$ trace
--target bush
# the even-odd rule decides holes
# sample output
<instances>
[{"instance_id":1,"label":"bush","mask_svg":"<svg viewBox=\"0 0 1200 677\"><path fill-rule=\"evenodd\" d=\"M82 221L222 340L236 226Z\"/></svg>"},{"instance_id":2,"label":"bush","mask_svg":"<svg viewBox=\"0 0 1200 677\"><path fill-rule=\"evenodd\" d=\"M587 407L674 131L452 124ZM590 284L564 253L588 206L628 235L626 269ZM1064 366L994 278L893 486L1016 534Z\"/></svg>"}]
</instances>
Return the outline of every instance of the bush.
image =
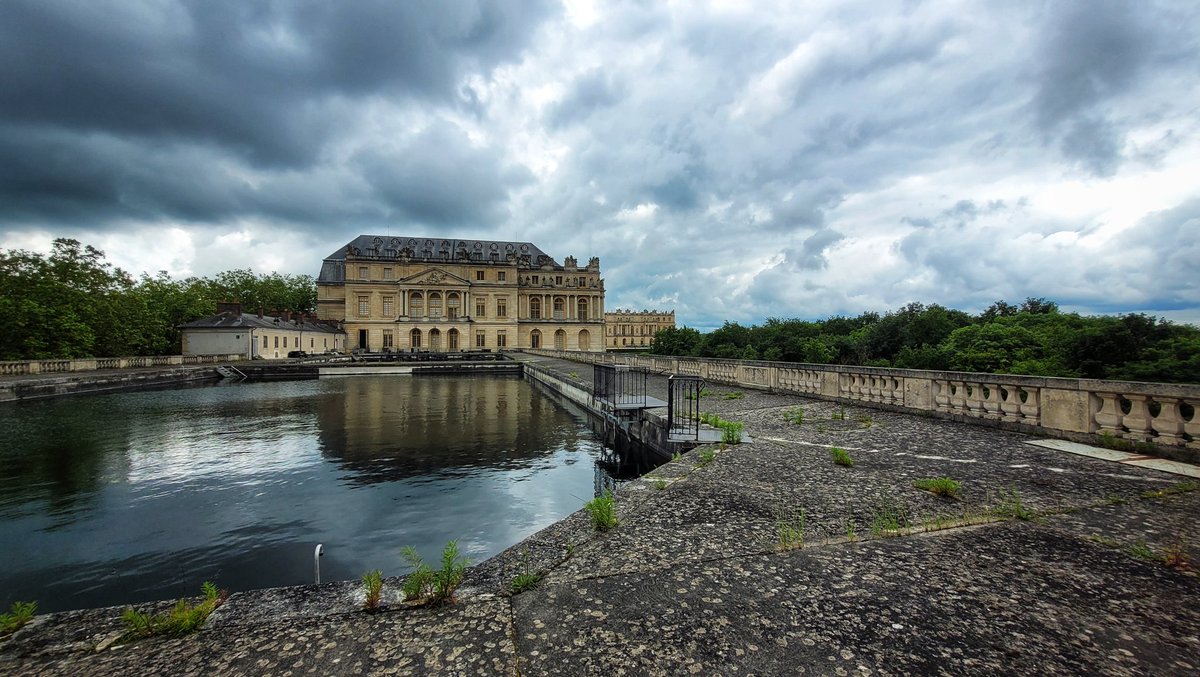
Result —
<instances>
[{"instance_id":1,"label":"bush","mask_svg":"<svg viewBox=\"0 0 1200 677\"><path fill-rule=\"evenodd\" d=\"M830 449L830 455L834 463L840 466L849 467L854 467L854 462L853 460L845 449L835 447Z\"/></svg>"}]
</instances>

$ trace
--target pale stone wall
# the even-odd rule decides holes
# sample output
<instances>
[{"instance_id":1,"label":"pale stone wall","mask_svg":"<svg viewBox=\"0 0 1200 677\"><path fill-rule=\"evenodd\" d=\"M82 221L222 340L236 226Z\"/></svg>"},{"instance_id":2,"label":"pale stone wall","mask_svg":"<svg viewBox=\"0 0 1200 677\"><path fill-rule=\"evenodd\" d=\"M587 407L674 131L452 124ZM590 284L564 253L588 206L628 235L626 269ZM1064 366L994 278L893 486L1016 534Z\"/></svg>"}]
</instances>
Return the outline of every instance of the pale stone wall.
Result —
<instances>
[{"instance_id":1,"label":"pale stone wall","mask_svg":"<svg viewBox=\"0 0 1200 677\"><path fill-rule=\"evenodd\" d=\"M533 267L511 261L402 259L347 255L345 262L345 283L318 283L318 318L343 321L349 347L374 351L411 351L500 350L532 347L535 335L541 347L554 348L557 334L562 331L559 345L566 350L603 350L604 287L597 258L580 268L570 256L561 267L550 264Z\"/></svg>"},{"instance_id":2,"label":"pale stone wall","mask_svg":"<svg viewBox=\"0 0 1200 677\"><path fill-rule=\"evenodd\" d=\"M925 412L946 418L1087 441L1102 435L1137 442L1195 450L1200 448L1200 385L1168 384L893 369L838 365L821 365L775 362L621 355L609 353L561 353L551 350L530 352L590 362L647 367L654 372L694 375L710 381L915 412Z\"/></svg>"},{"instance_id":3,"label":"pale stone wall","mask_svg":"<svg viewBox=\"0 0 1200 677\"><path fill-rule=\"evenodd\" d=\"M609 349L632 348L647 348L653 345L654 335L660 330L675 327L675 311L640 311L618 310L604 315L605 329L604 346Z\"/></svg>"}]
</instances>

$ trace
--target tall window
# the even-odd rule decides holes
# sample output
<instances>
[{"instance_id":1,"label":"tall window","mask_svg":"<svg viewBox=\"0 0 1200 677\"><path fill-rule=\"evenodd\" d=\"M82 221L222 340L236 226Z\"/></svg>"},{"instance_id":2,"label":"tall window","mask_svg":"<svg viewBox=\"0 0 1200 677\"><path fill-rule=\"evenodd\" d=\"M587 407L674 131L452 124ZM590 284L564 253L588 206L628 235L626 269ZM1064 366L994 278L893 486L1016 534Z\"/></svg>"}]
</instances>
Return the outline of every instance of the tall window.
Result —
<instances>
[{"instance_id":1,"label":"tall window","mask_svg":"<svg viewBox=\"0 0 1200 677\"><path fill-rule=\"evenodd\" d=\"M264 335L262 338L262 348L265 348L264 349L269 347L268 343L269 337Z\"/></svg>"},{"instance_id":2,"label":"tall window","mask_svg":"<svg viewBox=\"0 0 1200 677\"><path fill-rule=\"evenodd\" d=\"M361 317L367 317L369 314L369 296L361 295L363 296L358 296L358 315Z\"/></svg>"},{"instance_id":3,"label":"tall window","mask_svg":"<svg viewBox=\"0 0 1200 677\"><path fill-rule=\"evenodd\" d=\"M359 266L359 280L369 280L369 268L366 266Z\"/></svg>"},{"instance_id":4,"label":"tall window","mask_svg":"<svg viewBox=\"0 0 1200 677\"><path fill-rule=\"evenodd\" d=\"M447 309L447 316L451 319L455 319L459 316L460 302L460 295L455 292L447 293L446 301Z\"/></svg>"},{"instance_id":5,"label":"tall window","mask_svg":"<svg viewBox=\"0 0 1200 677\"><path fill-rule=\"evenodd\" d=\"M485 280L485 271L481 270L477 270L475 278L477 281L481 281Z\"/></svg>"},{"instance_id":6,"label":"tall window","mask_svg":"<svg viewBox=\"0 0 1200 677\"><path fill-rule=\"evenodd\" d=\"M540 319L541 315L541 299L532 296L529 301L530 313L530 319Z\"/></svg>"},{"instance_id":7,"label":"tall window","mask_svg":"<svg viewBox=\"0 0 1200 677\"><path fill-rule=\"evenodd\" d=\"M497 316L502 318L507 317L507 310L506 299L500 298L502 299L497 299Z\"/></svg>"},{"instance_id":8,"label":"tall window","mask_svg":"<svg viewBox=\"0 0 1200 677\"><path fill-rule=\"evenodd\" d=\"M484 317L486 314L486 301L481 299L477 299L475 309L475 317Z\"/></svg>"},{"instance_id":9,"label":"tall window","mask_svg":"<svg viewBox=\"0 0 1200 677\"><path fill-rule=\"evenodd\" d=\"M507 339L506 332L503 330L497 332L497 336L496 339L498 348L503 348L507 346Z\"/></svg>"},{"instance_id":10,"label":"tall window","mask_svg":"<svg viewBox=\"0 0 1200 677\"><path fill-rule=\"evenodd\" d=\"M586 299L579 299L577 305L577 318L580 320L588 320L588 303Z\"/></svg>"},{"instance_id":11,"label":"tall window","mask_svg":"<svg viewBox=\"0 0 1200 677\"><path fill-rule=\"evenodd\" d=\"M553 315L554 319L564 319L564 312L565 302L560 296L553 299Z\"/></svg>"},{"instance_id":12,"label":"tall window","mask_svg":"<svg viewBox=\"0 0 1200 677\"><path fill-rule=\"evenodd\" d=\"M288 338L289 337L285 336L283 338L283 342L282 347L287 349L288 345Z\"/></svg>"},{"instance_id":13,"label":"tall window","mask_svg":"<svg viewBox=\"0 0 1200 677\"><path fill-rule=\"evenodd\" d=\"M412 348L421 348L421 330L413 328L410 333L410 344Z\"/></svg>"},{"instance_id":14,"label":"tall window","mask_svg":"<svg viewBox=\"0 0 1200 677\"><path fill-rule=\"evenodd\" d=\"M428 315L431 317L441 317L442 313L442 298L439 292L432 292L429 294L428 305Z\"/></svg>"},{"instance_id":15,"label":"tall window","mask_svg":"<svg viewBox=\"0 0 1200 677\"><path fill-rule=\"evenodd\" d=\"M279 336L277 335L275 336L274 337L274 348L279 348Z\"/></svg>"},{"instance_id":16,"label":"tall window","mask_svg":"<svg viewBox=\"0 0 1200 677\"><path fill-rule=\"evenodd\" d=\"M389 329L385 329L382 333L382 346L389 349L394 347L394 342L393 331Z\"/></svg>"},{"instance_id":17,"label":"tall window","mask_svg":"<svg viewBox=\"0 0 1200 677\"><path fill-rule=\"evenodd\" d=\"M506 279L506 272L504 271L498 271L497 274L497 280L500 281L505 281Z\"/></svg>"},{"instance_id":18,"label":"tall window","mask_svg":"<svg viewBox=\"0 0 1200 677\"><path fill-rule=\"evenodd\" d=\"M383 270L383 280L393 280L393 268L389 267L385 267Z\"/></svg>"},{"instance_id":19,"label":"tall window","mask_svg":"<svg viewBox=\"0 0 1200 677\"><path fill-rule=\"evenodd\" d=\"M486 333L482 330L477 330L475 334L475 348L482 348L486 347Z\"/></svg>"},{"instance_id":20,"label":"tall window","mask_svg":"<svg viewBox=\"0 0 1200 677\"><path fill-rule=\"evenodd\" d=\"M410 297L409 305L409 316L419 317L424 315L424 299L422 293L414 291Z\"/></svg>"},{"instance_id":21,"label":"tall window","mask_svg":"<svg viewBox=\"0 0 1200 677\"><path fill-rule=\"evenodd\" d=\"M394 303L394 297L390 296L384 296L382 300L383 310L384 317L393 317Z\"/></svg>"}]
</instances>

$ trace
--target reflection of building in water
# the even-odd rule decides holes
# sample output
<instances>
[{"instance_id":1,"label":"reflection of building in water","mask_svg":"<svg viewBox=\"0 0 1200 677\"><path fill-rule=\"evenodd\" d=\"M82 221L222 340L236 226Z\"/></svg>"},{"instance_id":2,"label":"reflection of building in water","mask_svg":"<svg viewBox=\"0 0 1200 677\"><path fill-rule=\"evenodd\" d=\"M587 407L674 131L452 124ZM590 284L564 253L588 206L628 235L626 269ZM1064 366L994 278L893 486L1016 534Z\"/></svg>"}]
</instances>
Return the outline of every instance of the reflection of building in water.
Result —
<instances>
[{"instance_id":1,"label":"reflection of building in water","mask_svg":"<svg viewBox=\"0 0 1200 677\"><path fill-rule=\"evenodd\" d=\"M516 348L553 348L565 350L604 350L604 283L600 276L599 258L592 257L582 268L572 256L559 263L531 243L361 235L325 259L317 281L319 318L344 321L349 347L377 351L449 351Z\"/></svg>"},{"instance_id":2,"label":"reflection of building in water","mask_svg":"<svg viewBox=\"0 0 1200 677\"><path fill-rule=\"evenodd\" d=\"M594 467L594 489L593 496L596 497L602 496L605 492L615 492L618 486L617 479L609 473L604 464L600 463L596 463Z\"/></svg>"},{"instance_id":3,"label":"reflection of building in water","mask_svg":"<svg viewBox=\"0 0 1200 677\"><path fill-rule=\"evenodd\" d=\"M675 310L666 311L646 310L639 312L628 310L618 310L604 314L605 330L604 344L607 349L634 348L644 348L652 345L656 333L661 330L675 327Z\"/></svg>"},{"instance_id":4,"label":"reflection of building in water","mask_svg":"<svg viewBox=\"0 0 1200 677\"><path fill-rule=\"evenodd\" d=\"M578 449L580 434L588 434L578 421L520 377L450 377L422 376L374 377L343 377L344 396L324 399L318 416L323 453L361 466L363 481L378 481L506 462L518 467L532 463L549 449Z\"/></svg>"}]
</instances>

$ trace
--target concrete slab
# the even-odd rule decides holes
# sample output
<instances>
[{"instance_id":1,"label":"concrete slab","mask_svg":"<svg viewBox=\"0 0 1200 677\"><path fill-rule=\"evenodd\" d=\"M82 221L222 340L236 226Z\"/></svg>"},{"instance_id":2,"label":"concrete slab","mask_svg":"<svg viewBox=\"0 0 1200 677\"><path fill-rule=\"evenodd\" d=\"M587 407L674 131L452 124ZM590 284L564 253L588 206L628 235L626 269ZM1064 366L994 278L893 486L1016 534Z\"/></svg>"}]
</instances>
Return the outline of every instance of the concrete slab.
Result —
<instances>
[{"instance_id":1,"label":"concrete slab","mask_svg":"<svg viewBox=\"0 0 1200 677\"><path fill-rule=\"evenodd\" d=\"M1064 440L1050 439L1026 441L1027 444L1093 458L1117 462L1179 475L1200 479L1200 467L1191 464L1138 454L1092 446Z\"/></svg>"}]
</instances>

